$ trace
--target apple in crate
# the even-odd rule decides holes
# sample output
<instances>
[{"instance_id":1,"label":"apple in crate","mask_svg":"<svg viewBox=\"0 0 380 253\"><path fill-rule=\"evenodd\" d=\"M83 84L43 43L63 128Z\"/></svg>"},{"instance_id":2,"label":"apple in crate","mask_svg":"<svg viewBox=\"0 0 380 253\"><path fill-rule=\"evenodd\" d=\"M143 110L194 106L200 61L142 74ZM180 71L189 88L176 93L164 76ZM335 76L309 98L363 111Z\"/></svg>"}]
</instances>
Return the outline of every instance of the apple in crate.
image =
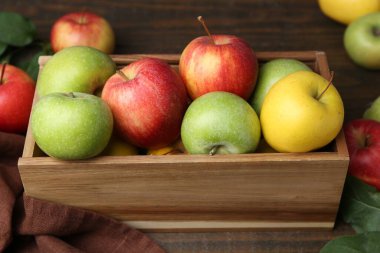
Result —
<instances>
[{"instance_id":1,"label":"apple in crate","mask_svg":"<svg viewBox=\"0 0 380 253\"><path fill-rule=\"evenodd\" d=\"M26 133L27 128L35 90L35 82L29 75L22 70L14 66L7 64L0 64L0 127L0 131L12 133Z\"/></svg>"},{"instance_id":2,"label":"apple in crate","mask_svg":"<svg viewBox=\"0 0 380 253\"><path fill-rule=\"evenodd\" d=\"M303 70L308 71L312 70L304 63L300 61L295 59L290 59L281 58L275 59L270 61L266 63L260 68L259 73L258 81L255 88L253 95L250 100L251 105L255 110L258 115L260 115L262 104L266 95L271 87L279 80L284 77L294 72Z\"/></svg>"},{"instance_id":3,"label":"apple in crate","mask_svg":"<svg viewBox=\"0 0 380 253\"><path fill-rule=\"evenodd\" d=\"M337 135L342 127L344 116L344 109L342 100L339 93L333 85L323 77L316 73L308 71L299 71L285 77L276 83L269 91L264 100L260 116L261 124L264 138L271 147L280 152L308 152L323 147L332 141Z\"/></svg>"},{"instance_id":4,"label":"apple in crate","mask_svg":"<svg viewBox=\"0 0 380 253\"><path fill-rule=\"evenodd\" d=\"M208 93L194 100L190 105L185 114L181 128L181 136L184 147L190 154L230 154L254 152L258 145L261 133L259 120L256 113L247 101L236 95L228 92L217 91Z\"/></svg>"},{"instance_id":5,"label":"apple in crate","mask_svg":"<svg viewBox=\"0 0 380 253\"><path fill-rule=\"evenodd\" d=\"M145 58L134 62L125 67L109 78L104 87L101 96L108 104L112 110L115 121L115 126L119 135L132 144L142 148L155 149L167 146L176 140L179 136L181 123L183 116L188 104L188 99L185 87L180 77L171 66L162 60L151 58Z\"/></svg>"},{"instance_id":6,"label":"apple in crate","mask_svg":"<svg viewBox=\"0 0 380 253\"><path fill-rule=\"evenodd\" d=\"M53 92L79 92L92 94L103 86L109 77L115 73L116 69L116 65L110 56L94 48L83 46L76 46L67 48L66 48L53 55L44 66L39 76L37 88L37 92L40 97Z\"/></svg>"},{"instance_id":7,"label":"apple in crate","mask_svg":"<svg viewBox=\"0 0 380 253\"><path fill-rule=\"evenodd\" d=\"M126 142L117 136L113 135L110 140L108 144L101 154L101 155L106 156L121 156L138 155L139 152L137 148L129 143Z\"/></svg>"},{"instance_id":8,"label":"apple in crate","mask_svg":"<svg viewBox=\"0 0 380 253\"><path fill-rule=\"evenodd\" d=\"M194 99L209 92L216 91L224 91L233 93L245 99L249 98L254 89L257 77L258 68L258 64L256 56L249 44L241 38L231 35L210 35L208 36L202 36L195 39L190 42L183 51L180 58L179 67L180 74L184 81L188 92L192 99Z\"/></svg>"},{"instance_id":9,"label":"apple in crate","mask_svg":"<svg viewBox=\"0 0 380 253\"><path fill-rule=\"evenodd\" d=\"M344 46L350 58L357 64L362 67L375 70L380 69L380 12L375 12L377 13L372 13L365 16L361 17L350 24L346 29L344 33Z\"/></svg>"},{"instance_id":10,"label":"apple in crate","mask_svg":"<svg viewBox=\"0 0 380 253\"><path fill-rule=\"evenodd\" d=\"M57 52L65 48L73 46L90 46L109 54L113 52L115 45L115 36L111 26L107 20L100 16L90 12L72 12L60 17L53 25L50 36L51 46L54 52Z\"/></svg>"},{"instance_id":11,"label":"apple in crate","mask_svg":"<svg viewBox=\"0 0 380 253\"><path fill-rule=\"evenodd\" d=\"M350 174L375 187L380 191L380 122L367 119L356 119L345 125L344 130L345 136L350 157L350 161L348 170Z\"/></svg>"},{"instance_id":12,"label":"apple in crate","mask_svg":"<svg viewBox=\"0 0 380 253\"><path fill-rule=\"evenodd\" d=\"M113 120L111 111L107 104L100 98L93 95L83 93L71 92L69 93L52 93L39 99L33 108L31 116L31 127L33 135L38 146L48 155L59 159L68 160L84 159L93 157L102 152L107 145L112 134L113 126Z\"/></svg>"}]
</instances>

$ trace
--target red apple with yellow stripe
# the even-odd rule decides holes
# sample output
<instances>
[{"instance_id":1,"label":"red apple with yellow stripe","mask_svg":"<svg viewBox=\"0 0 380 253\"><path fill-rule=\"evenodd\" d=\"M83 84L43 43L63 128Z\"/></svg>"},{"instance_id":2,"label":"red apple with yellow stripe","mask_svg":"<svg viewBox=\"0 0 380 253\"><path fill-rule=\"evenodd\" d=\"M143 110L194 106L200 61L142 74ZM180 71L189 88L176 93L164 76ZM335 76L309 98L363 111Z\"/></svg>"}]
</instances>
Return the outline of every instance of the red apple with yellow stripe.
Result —
<instances>
[{"instance_id":1,"label":"red apple with yellow stripe","mask_svg":"<svg viewBox=\"0 0 380 253\"><path fill-rule=\"evenodd\" d=\"M114 117L116 130L121 137L132 144L142 148L153 149L161 148L169 145L176 141L179 136L182 119L188 104L188 98L185 87L180 77L170 65L165 62L158 59L150 58L144 58L128 65L109 78L104 87L101 95L110 107Z\"/></svg>"},{"instance_id":2,"label":"red apple with yellow stripe","mask_svg":"<svg viewBox=\"0 0 380 253\"><path fill-rule=\"evenodd\" d=\"M245 99L249 98L254 89L258 72L258 65L257 58L253 50L247 42L240 38L232 35L213 35L209 34L209 36L201 36L191 41L186 47L182 53L180 58L179 67L180 74L184 81L188 92L192 99L194 99L209 92L216 91L223 91L233 93ZM208 34L209 33L207 28L200 16L199 18Z\"/></svg>"}]
</instances>

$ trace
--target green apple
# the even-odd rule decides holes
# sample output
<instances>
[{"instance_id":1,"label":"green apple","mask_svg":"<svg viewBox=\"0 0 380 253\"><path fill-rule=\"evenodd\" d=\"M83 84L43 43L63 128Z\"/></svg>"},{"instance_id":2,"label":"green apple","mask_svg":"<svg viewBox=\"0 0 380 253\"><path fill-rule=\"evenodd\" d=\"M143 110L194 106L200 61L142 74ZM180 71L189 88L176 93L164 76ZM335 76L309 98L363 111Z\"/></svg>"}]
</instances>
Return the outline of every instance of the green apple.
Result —
<instances>
[{"instance_id":1,"label":"green apple","mask_svg":"<svg viewBox=\"0 0 380 253\"><path fill-rule=\"evenodd\" d=\"M363 67L370 69L380 69L380 11L375 13L369 14L359 18L350 24L346 29L344 35L344 46L348 54L353 61L357 64Z\"/></svg>"},{"instance_id":2,"label":"green apple","mask_svg":"<svg viewBox=\"0 0 380 253\"><path fill-rule=\"evenodd\" d=\"M323 77L316 73L308 71L299 71L285 77L276 83L270 90L264 100L260 117L263 134L264 138L271 147L280 152L308 152L323 147L332 141L337 135L342 127L344 116L344 109L341 97L336 88Z\"/></svg>"},{"instance_id":3,"label":"green apple","mask_svg":"<svg viewBox=\"0 0 380 253\"><path fill-rule=\"evenodd\" d=\"M275 59L270 61L266 63L261 67L260 66L258 81L252 97L251 98L250 102L252 106L255 110L258 115L260 115L262 104L266 95L271 87L278 81L282 78L294 72L303 70L308 71L312 71L307 65L300 61L295 59L289 59L281 58L279 59Z\"/></svg>"},{"instance_id":4,"label":"green apple","mask_svg":"<svg viewBox=\"0 0 380 253\"><path fill-rule=\"evenodd\" d=\"M261 131L260 127L260 123L257 115L248 102L236 95L231 93L220 91L216 91L205 94L196 99L191 103L186 112L181 127L181 136L185 149L192 154L212 154L246 153L255 151L260 140Z\"/></svg>"},{"instance_id":5,"label":"green apple","mask_svg":"<svg viewBox=\"0 0 380 253\"><path fill-rule=\"evenodd\" d=\"M116 70L116 65L110 56L94 48L83 46L75 46L66 48L53 55L45 65L40 74L37 85L37 92L40 97L53 92L80 92L93 94L95 90L102 87L108 78L114 74Z\"/></svg>"},{"instance_id":6,"label":"green apple","mask_svg":"<svg viewBox=\"0 0 380 253\"><path fill-rule=\"evenodd\" d=\"M370 119L375 120L380 122L380 95L371 105L364 113L363 118L368 119Z\"/></svg>"},{"instance_id":7,"label":"green apple","mask_svg":"<svg viewBox=\"0 0 380 253\"><path fill-rule=\"evenodd\" d=\"M33 135L38 146L49 156L65 160L84 159L96 156L101 153L108 143L112 134L113 126L113 119L111 111L107 104L100 98L93 95L83 93L71 92L69 93L52 93L43 97L37 102L33 108L31 116L31 127Z\"/></svg>"}]
</instances>

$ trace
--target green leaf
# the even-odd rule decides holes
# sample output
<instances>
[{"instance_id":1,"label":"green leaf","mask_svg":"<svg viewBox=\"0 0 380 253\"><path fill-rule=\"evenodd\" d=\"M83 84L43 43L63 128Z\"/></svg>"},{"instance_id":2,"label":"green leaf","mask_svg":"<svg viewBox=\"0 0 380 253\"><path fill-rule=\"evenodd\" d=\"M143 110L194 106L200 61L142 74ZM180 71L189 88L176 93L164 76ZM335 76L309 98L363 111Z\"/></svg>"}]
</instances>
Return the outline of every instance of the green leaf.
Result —
<instances>
[{"instance_id":1,"label":"green leaf","mask_svg":"<svg viewBox=\"0 0 380 253\"><path fill-rule=\"evenodd\" d=\"M7 44L20 47L30 44L33 40L36 32L36 29L33 23L28 19L21 15L17 13L11 12L0 12L0 41Z\"/></svg>"},{"instance_id":2,"label":"green leaf","mask_svg":"<svg viewBox=\"0 0 380 253\"><path fill-rule=\"evenodd\" d=\"M0 41L0 56L5 52L7 48L7 44Z\"/></svg>"},{"instance_id":3,"label":"green leaf","mask_svg":"<svg viewBox=\"0 0 380 253\"><path fill-rule=\"evenodd\" d=\"M342 236L330 241L321 249L320 253L371 253L380 252L380 232L369 232L365 233L359 234L352 236Z\"/></svg>"},{"instance_id":4,"label":"green leaf","mask_svg":"<svg viewBox=\"0 0 380 253\"><path fill-rule=\"evenodd\" d=\"M343 218L346 222L351 224L355 231L359 233L370 231L380 231L380 193L374 187L370 186L356 178L351 176L347 177L343 195L341 210L342 212Z\"/></svg>"}]
</instances>

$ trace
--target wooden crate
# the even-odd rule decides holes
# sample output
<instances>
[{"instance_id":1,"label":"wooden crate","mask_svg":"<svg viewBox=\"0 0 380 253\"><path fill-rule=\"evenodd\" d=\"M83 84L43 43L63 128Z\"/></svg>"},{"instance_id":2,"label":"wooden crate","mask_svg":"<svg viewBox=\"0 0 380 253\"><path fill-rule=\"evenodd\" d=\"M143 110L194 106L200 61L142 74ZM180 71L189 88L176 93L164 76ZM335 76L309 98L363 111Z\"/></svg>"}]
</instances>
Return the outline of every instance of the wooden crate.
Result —
<instances>
[{"instance_id":1,"label":"wooden crate","mask_svg":"<svg viewBox=\"0 0 380 253\"><path fill-rule=\"evenodd\" d=\"M344 136L341 132L328 147L320 151L305 153L262 153L227 155L192 155L152 156L145 155L131 156L104 156L82 161L62 161L42 155L35 143L29 126L23 154L18 164L26 194L38 198L92 210L111 216L139 229L153 231L198 231L268 229L329 229L333 228L343 188L349 160ZM260 63L277 58L291 58L298 59L306 63L327 79L331 78L326 56L323 52L308 51L306 52L257 52ZM143 57L149 56L164 59L174 66L178 64L179 55L114 55L113 59L120 67ZM48 58L40 58L41 68Z\"/></svg>"}]
</instances>

